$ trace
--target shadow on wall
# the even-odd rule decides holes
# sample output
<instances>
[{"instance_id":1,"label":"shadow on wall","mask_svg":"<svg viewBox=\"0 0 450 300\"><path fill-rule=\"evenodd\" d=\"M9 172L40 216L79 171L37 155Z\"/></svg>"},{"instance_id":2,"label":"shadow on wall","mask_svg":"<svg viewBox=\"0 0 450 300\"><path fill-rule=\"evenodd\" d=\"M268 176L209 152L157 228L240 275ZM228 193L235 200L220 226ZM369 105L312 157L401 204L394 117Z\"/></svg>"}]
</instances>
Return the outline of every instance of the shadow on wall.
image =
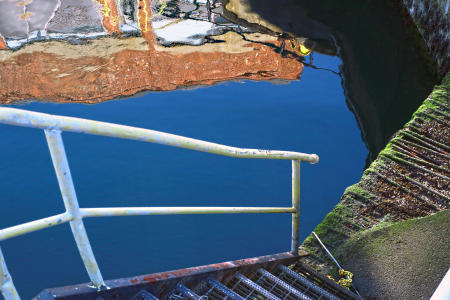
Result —
<instances>
[{"instance_id":1,"label":"shadow on wall","mask_svg":"<svg viewBox=\"0 0 450 300\"><path fill-rule=\"evenodd\" d=\"M361 130L362 137L369 151L367 164L374 160L393 134L404 125L439 80L435 63L431 58L429 51L406 10L402 5L394 0L338 1L327 0L318 2L303 0L281 0L276 2L268 0L229 0L230 3L237 2L248 5L247 11L258 15L268 23L297 36L303 36L313 43L325 45L334 40L337 47L337 54L342 60L341 73L348 106L353 112Z\"/></svg>"}]
</instances>

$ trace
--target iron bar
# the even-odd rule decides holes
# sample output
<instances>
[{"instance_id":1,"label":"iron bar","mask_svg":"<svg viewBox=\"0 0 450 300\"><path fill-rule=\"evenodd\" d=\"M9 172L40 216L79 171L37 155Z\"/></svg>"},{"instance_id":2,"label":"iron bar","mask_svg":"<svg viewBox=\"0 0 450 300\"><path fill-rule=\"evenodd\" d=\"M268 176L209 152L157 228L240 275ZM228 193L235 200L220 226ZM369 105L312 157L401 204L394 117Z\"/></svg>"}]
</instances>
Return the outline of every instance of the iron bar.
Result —
<instances>
[{"instance_id":1,"label":"iron bar","mask_svg":"<svg viewBox=\"0 0 450 300\"><path fill-rule=\"evenodd\" d=\"M6 266L5 260L2 252L0 247L0 290L2 293L3 297L7 300L20 300L20 298L16 289L13 283L12 279Z\"/></svg>"},{"instance_id":2,"label":"iron bar","mask_svg":"<svg viewBox=\"0 0 450 300\"><path fill-rule=\"evenodd\" d=\"M189 214L231 214L254 213L295 213L295 208L271 207L109 207L107 208L81 208L80 210L82 217L97 217L120 216L152 215L166 215Z\"/></svg>"},{"instance_id":3,"label":"iron bar","mask_svg":"<svg viewBox=\"0 0 450 300\"><path fill-rule=\"evenodd\" d=\"M339 270L343 269L331 253L328 249L322 242L315 232L314 231L312 232L315 237L318 241L322 247L330 257L335 263L339 269ZM353 288L356 293L359 297L361 297L358 291L354 285L352 285ZM346 277L348 279L349 279L347 275Z\"/></svg>"},{"instance_id":4,"label":"iron bar","mask_svg":"<svg viewBox=\"0 0 450 300\"><path fill-rule=\"evenodd\" d=\"M67 213L64 213L26 223L15 226L10 227L0 230L0 241L2 241L11 238L29 233L43 229L48 228L62 224L71 221L72 219L71 215Z\"/></svg>"},{"instance_id":5,"label":"iron bar","mask_svg":"<svg viewBox=\"0 0 450 300\"><path fill-rule=\"evenodd\" d=\"M104 287L104 282L96 261L90 244L87 235L80 212L78 202L67 159L60 130L45 130L45 134L61 192L65 208L72 219L70 225L80 254L86 269L93 284L98 288Z\"/></svg>"},{"instance_id":6,"label":"iron bar","mask_svg":"<svg viewBox=\"0 0 450 300\"><path fill-rule=\"evenodd\" d=\"M328 249L322 242L315 232L313 231L312 233L315 237L322 247L326 252L329 256L335 263L339 269L343 269L342 268L340 265Z\"/></svg>"},{"instance_id":7,"label":"iron bar","mask_svg":"<svg viewBox=\"0 0 450 300\"><path fill-rule=\"evenodd\" d=\"M292 215L292 232L291 247L291 251L294 255L298 253L299 239L299 226L300 204L300 161L296 160L292 160L292 207L296 210Z\"/></svg>"},{"instance_id":8,"label":"iron bar","mask_svg":"<svg viewBox=\"0 0 450 300\"><path fill-rule=\"evenodd\" d=\"M0 108L0 123L19 126L38 128L46 130L51 130L56 129L61 131L65 131L128 139L165 145L205 152L232 157L245 158L253 158L276 159L306 161L312 163L318 163L319 157L315 154L309 154L287 151L249 149L237 148L171 134L152 130L121 125L77 118L61 116L55 116L47 114L11 108Z\"/></svg>"},{"instance_id":9,"label":"iron bar","mask_svg":"<svg viewBox=\"0 0 450 300\"><path fill-rule=\"evenodd\" d=\"M233 214L262 213L295 213L295 208L283 207L108 207L104 208L80 208L80 218L97 217L130 216L159 215L197 214ZM8 239L43 229L48 228L69 222L74 219L68 212L64 213L6 228L0 230L0 241Z\"/></svg>"},{"instance_id":10,"label":"iron bar","mask_svg":"<svg viewBox=\"0 0 450 300\"><path fill-rule=\"evenodd\" d=\"M105 285L93 253L82 219L87 217L154 215L197 214L273 213L292 213L292 232L291 251L295 256L299 242L300 183L300 161L306 161L314 164L320 160L316 154L309 154L287 151L265 150L238 148L180 136L152 130L90 120L46 114L11 108L0 107L0 123L24 127L39 128L44 130L63 200L66 212L0 230L0 241L35 231L69 222L81 257L92 282L99 289ZM134 140L154 143L231 157L292 160L292 207L146 207L80 208L78 202L61 134L62 131L66 131ZM20 299L15 289L0 250L0 289L4 297L8 300L15 300Z\"/></svg>"}]
</instances>

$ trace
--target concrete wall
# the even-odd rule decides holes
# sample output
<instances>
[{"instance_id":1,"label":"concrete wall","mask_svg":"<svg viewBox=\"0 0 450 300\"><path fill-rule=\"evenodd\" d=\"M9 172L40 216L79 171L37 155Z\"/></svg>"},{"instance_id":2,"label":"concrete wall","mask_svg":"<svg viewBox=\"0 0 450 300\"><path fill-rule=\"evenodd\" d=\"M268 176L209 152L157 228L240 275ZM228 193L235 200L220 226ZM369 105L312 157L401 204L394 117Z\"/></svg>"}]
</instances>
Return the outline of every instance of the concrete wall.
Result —
<instances>
[{"instance_id":1,"label":"concrete wall","mask_svg":"<svg viewBox=\"0 0 450 300\"><path fill-rule=\"evenodd\" d=\"M423 37L434 59L437 62L440 76L444 77L449 70L450 63L448 58L450 53L450 19L449 12L450 0L401 0L404 7L406 8Z\"/></svg>"}]
</instances>

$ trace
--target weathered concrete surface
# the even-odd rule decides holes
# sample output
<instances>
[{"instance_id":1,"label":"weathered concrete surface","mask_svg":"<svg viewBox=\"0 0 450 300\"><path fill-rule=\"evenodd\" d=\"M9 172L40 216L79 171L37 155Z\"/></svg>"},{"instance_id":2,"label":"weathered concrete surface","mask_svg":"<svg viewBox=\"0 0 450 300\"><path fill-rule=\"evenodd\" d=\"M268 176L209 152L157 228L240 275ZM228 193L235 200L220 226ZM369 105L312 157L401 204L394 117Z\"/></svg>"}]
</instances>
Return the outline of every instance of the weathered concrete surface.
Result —
<instances>
[{"instance_id":1,"label":"weathered concrete surface","mask_svg":"<svg viewBox=\"0 0 450 300\"><path fill-rule=\"evenodd\" d=\"M400 0L409 13L425 41L435 61L437 62L440 75L443 76L450 70L450 62L449 58L450 54L450 12L449 8L450 2L449 0Z\"/></svg>"},{"instance_id":2,"label":"weathered concrete surface","mask_svg":"<svg viewBox=\"0 0 450 300\"><path fill-rule=\"evenodd\" d=\"M450 209L426 217L394 223L380 224L381 228L364 231L351 238L339 248L336 254L337 259L355 274L354 281L362 295L367 299L429 299L448 270L450 262Z\"/></svg>"},{"instance_id":3,"label":"weathered concrete surface","mask_svg":"<svg viewBox=\"0 0 450 300\"><path fill-rule=\"evenodd\" d=\"M384 222L395 222L430 215L450 208L450 96L450 74L446 75L442 85L436 87L433 92L416 112L411 120L394 137L365 172L359 183L347 188L339 203L314 230L334 254L338 254L345 269L356 265L352 262L353 253L345 250L345 243L352 239L356 239L361 232ZM309 236L301 246L312 254L306 261L320 271L327 274L333 270L333 264L313 236ZM419 247L406 252L398 252L397 257L406 260L413 256L429 256L432 251L446 251L448 244L436 244L424 252ZM436 274L434 269L423 269L419 275L416 270L404 271L424 281L426 277L436 280L442 274ZM358 270L349 269L358 277L373 278L383 274L371 273L374 269L362 264ZM399 293L407 293L399 288L406 287L400 283L403 278L391 278L388 285L379 291L388 294L390 289L397 288ZM441 216L448 222L449 214L445 213ZM354 247L362 246L363 240L360 245L354 241ZM393 241L401 241L400 236L398 240L393 236ZM383 287L376 285L371 290ZM387 299L399 299L394 296ZM417 299L415 298L400 298L404 299Z\"/></svg>"},{"instance_id":4,"label":"weathered concrete surface","mask_svg":"<svg viewBox=\"0 0 450 300\"><path fill-rule=\"evenodd\" d=\"M47 27L48 33L53 33L68 34L80 32L99 32L103 31L103 20L101 12L102 6L97 2L90 0L63 0L60 6L53 17L49 22Z\"/></svg>"}]
</instances>

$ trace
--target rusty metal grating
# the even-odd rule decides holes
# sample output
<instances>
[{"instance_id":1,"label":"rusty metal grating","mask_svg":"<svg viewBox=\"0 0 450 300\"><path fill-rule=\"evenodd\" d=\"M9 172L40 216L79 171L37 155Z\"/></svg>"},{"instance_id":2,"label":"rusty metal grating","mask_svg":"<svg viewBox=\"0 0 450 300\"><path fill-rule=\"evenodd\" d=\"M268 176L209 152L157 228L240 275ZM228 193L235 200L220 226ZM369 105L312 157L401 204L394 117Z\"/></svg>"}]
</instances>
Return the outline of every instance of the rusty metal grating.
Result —
<instances>
[{"instance_id":1,"label":"rusty metal grating","mask_svg":"<svg viewBox=\"0 0 450 300\"><path fill-rule=\"evenodd\" d=\"M327 292L327 291L316 286L301 275L293 271L285 266L280 266L278 277L285 282L305 295L313 299L333 299L331 300L340 299Z\"/></svg>"},{"instance_id":2,"label":"rusty metal grating","mask_svg":"<svg viewBox=\"0 0 450 300\"><path fill-rule=\"evenodd\" d=\"M245 276L238 272L235 275L234 283L232 283L232 290L234 291L246 299L261 299L280 300L280 299L262 287Z\"/></svg>"},{"instance_id":3,"label":"rusty metal grating","mask_svg":"<svg viewBox=\"0 0 450 300\"><path fill-rule=\"evenodd\" d=\"M89 284L43 290L35 300L68 300L72 299L101 300L130 299L135 300L242 300L246 299L253 300L313 300L360 299L355 295L339 286L322 275L304 266L298 261L299 257L288 252L278 254L183 269L109 281L106 282L111 288L94 292ZM301 270L300 275L297 270Z\"/></svg>"},{"instance_id":4,"label":"rusty metal grating","mask_svg":"<svg viewBox=\"0 0 450 300\"><path fill-rule=\"evenodd\" d=\"M292 273L286 270L290 269L285 266L281 267L278 267L287 273L291 273L298 280L292 283L292 285L297 288L300 289L308 287L308 291L304 291L309 295L322 295L323 299L353 299L357 298L355 294L338 285L314 270L302 264L298 263L292 267ZM287 277L289 275L285 274L283 276ZM305 278L306 280L301 279Z\"/></svg>"},{"instance_id":5,"label":"rusty metal grating","mask_svg":"<svg viewBox=\"0 0 450 300\"><path fill-rule=\"evenodd\" d=\"M227 287L220 282L212 278L208 278L207 283L208 289L204 295L208 297L208 300L244 300L244 298L239 295L232 290Z\"/></svg>"},{"instance_id":6,"label":"rusty metal grating","mask_svg":"<svg viewBox=\"0 0 450 300\"><path fill-rule=\"evenodd\" d=\"M196 293L180 283L179 283L175 289L170 293L166 299L169 300L187 299L190 300L205 300L209 298L202 296L200 296Z\"/></svg>"},{"instance_id":7,"label":"rusty metal grating","mask_svg":"<svg viewBox=\"0 0 450 300\"><path fill-rule=\"evenodd\" d=\"M265 270L261 268L258 271L259 279L255 282L264 288L281 299L286 300L294 300L298 299L307 300L311 300L314 298L309 297L284 281Z\"/></svg>"}]
</instances>

